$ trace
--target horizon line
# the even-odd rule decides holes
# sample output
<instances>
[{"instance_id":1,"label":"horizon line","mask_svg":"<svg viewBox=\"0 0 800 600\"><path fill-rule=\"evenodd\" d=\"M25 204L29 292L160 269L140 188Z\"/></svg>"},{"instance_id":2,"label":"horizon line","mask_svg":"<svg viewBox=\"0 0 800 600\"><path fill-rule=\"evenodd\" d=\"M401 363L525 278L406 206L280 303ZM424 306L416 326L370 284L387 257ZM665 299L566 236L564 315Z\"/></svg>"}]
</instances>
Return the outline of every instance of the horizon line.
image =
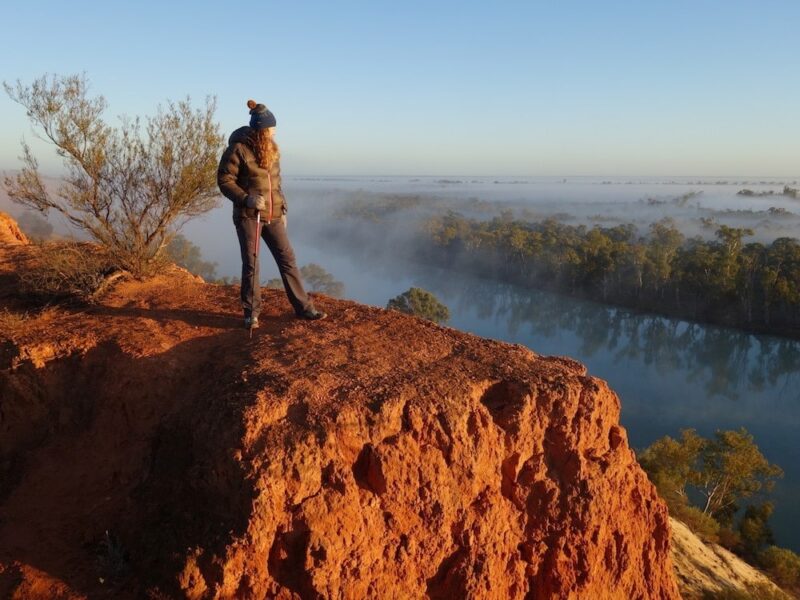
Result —
<instances>
[{"instance_id":1,"label":"horizon line","mask_svg":"<svg viewBox=\"0 0 800 600\"><path fill-rule=\"evenodd\" d=\"M312 173L284 174L285 177L311 177L324 178L347 177L391 177L395 178L412 177L424 178L439 177L486 178L554 178L566 179L573 178L595 178L618 179L649 178L661 178L666 179L670 178L683 179L689 178L740 179L791 179L800 180L800 174L765 175L753 174L746 175L740 174L686 174L682 175L674 174L665 175L653 174L634 174L615 175L599 173L591 174L486 174L450 173L423 174L415 173L396 174L378 173L373 174L365 173ZM40 174L44 177L61 177L48 170L41 170ZM22 171L19 167L9 169L0 169L2 173Z\"/></svg>"},{"instance_id":2,"label":"horizon line","mask_svg":"<svg viewBox=\"0 0 800 600\"><path fill-rule=\"evenodd\" d=\"M563 174L552 175L496 174L483 175L443 173L439 174L373 174L357 173L325 174L306 173L302 174L285 175L289 177L461 177L488 178L492 177L505 178L517 177L522 178L596 178L628 178L643 177L652 178L656 177L663 178L727 178L752 179L756 178L773 179L800 179L800 175L725 175L711 174L699 175L695 174L685 175L625 175L591 174L586 175L578 174L567 175Z\"/></svg>"}]
</instances>

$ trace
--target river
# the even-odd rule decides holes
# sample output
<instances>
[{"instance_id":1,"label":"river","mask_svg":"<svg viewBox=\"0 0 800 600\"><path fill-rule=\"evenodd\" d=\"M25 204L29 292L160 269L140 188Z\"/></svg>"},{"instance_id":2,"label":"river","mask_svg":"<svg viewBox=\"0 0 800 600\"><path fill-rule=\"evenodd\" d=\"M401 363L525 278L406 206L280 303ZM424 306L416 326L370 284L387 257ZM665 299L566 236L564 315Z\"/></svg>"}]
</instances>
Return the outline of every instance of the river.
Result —
<instances>
[{"instance_id":1,"label":"river","mask_svg":"<svg viewBox=\"0 0 800 600\"><path fill-rule=\"evenodd\" d=\"M414 285L432 291L452 311L449 326L482 336L526 345L539 354L570 356L587 365L590 374L606 380L622 399L621 419L633 447L641 449L663 435L677 436L681 428L692 428L709 437L718 429L748 428L766 457L786 471L772 495L776 509L771 521L778 544L800 552L800 447L797 434L800 417L800 342L637 313L553 294L528 290L398 260L387 260L388 253L366 248L332 246L313 233L330 217L330 207L353 193L417 193L448 201L480 198L525 207L540 215L558 211L590 220L600 214L606 222L615 219L646 223L667 214L689 228L702 216L713 214L721 222L741 223L745 217L763 239L786 234L800 223L792 214L777 225L762 213L770 206L800 209L800 203L779 196L744 198L735 193L744 186L759 191L780 188L784 181L721 181L717 178L697 178L693 181L646 181L583 179L572 182L554 178L523 181L396 178L304 179L286 180L285 189L290 205L289 228L300 264L318 263L345 284L345 297L378 306ZM203 250L204 258L218 262L219 275L238 275L239 257L228 204L185 227L184 233ZM272 260L264 262L262 280L277 276ZM336 221L323 224L336 228ZM679 201L687 193L690 201Z\"/></svg>"}]
</instances>

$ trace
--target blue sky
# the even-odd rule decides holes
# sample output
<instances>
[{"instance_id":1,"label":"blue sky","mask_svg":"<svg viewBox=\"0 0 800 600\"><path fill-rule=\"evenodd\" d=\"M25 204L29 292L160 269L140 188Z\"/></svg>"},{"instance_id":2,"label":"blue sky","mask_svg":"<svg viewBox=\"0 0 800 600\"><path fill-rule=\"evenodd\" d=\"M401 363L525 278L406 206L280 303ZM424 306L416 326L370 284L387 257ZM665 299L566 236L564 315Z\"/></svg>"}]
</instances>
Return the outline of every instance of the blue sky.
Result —
<instances>
[{"instance_id":1,"label":"blue sky","mask_svg":"<svg viewBox=\"0 0 800 600\"><path fill-rule=\"evenodd\" d=\"M218 118L225 133L246 122L248 97L267 103L276 115L286 174L683 175L797 176L800 172L800 35L800 1L712 1L414 2L266 2L230 5L218 2L59 2L43 0L5 10L0 53L0 78L29 81L44 73L87 73L94 91L107 97L111 122L120 114L149 114L159 102L190 96L199 103L208 94L218 97ZM20 138L33 139L23 110L3 93L0 99L0 169L16 169ZM58 164L44 145L34 145L46 171Z\"/></svg>"}]
</instances>

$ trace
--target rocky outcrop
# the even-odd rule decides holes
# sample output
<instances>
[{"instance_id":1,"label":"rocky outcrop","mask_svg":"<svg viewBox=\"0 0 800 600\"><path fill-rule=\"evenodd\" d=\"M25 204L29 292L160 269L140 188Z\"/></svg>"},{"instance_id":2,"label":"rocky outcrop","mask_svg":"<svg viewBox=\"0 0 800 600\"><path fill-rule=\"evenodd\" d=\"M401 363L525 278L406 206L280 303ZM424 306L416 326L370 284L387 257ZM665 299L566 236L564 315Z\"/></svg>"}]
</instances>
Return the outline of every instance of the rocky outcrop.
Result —
<instances>
[{"instance_id":1,"label":"rocky outcrop","mask_svg":"<svg viewBox=\"0 0 800 600\"><path fill-rule=\"evenodd\" d=\"M24 327L5 328L6 360L0 375L0 591L17 598L35 597L26 591L43 585L64 598L536 598L678 598L670 560L670 532L666 508L637 464L619 421L619 398L572 359L539 356L527 348L490 341L390 311L319 297L330 318L313 324L293 319L283 294L266 290L262 326L251 342L238 326L237 288L208 285L175 273L147 282L124 282L95 306L27 314Z\"/></svg>"}]
</instances>

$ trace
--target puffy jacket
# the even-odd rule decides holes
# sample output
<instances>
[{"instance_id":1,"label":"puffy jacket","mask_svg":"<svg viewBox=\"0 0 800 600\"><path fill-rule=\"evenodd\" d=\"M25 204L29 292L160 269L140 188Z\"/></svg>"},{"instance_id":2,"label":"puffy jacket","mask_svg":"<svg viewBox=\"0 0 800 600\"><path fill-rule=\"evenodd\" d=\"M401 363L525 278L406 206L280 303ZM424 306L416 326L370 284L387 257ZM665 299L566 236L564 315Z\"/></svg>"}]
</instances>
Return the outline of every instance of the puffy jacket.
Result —
<instances>
[{"instance_id":1,"label":"puffy jacket","mask_svg":"<svg viewBox=\"0 0 800 600\"><path fill-rule=\"evenodd\" d=\"M223 154L218 168L217 181L222 194L233 202L234 217L246 216L255 217L256 213L255 209L247 209L245 203L248 194L260 194L264 196L268 206L267 210L261 211L261 218L266 221L270 219L270 185L271 183L272 211L271 218L275 219L286 213L287 208L281 185L280 166L277 161L268 169L261 168L257 162L255 154L249 142L250 127L245 126L234 131L229 138L229 145Z\"/></svg>"}]
</instances>

